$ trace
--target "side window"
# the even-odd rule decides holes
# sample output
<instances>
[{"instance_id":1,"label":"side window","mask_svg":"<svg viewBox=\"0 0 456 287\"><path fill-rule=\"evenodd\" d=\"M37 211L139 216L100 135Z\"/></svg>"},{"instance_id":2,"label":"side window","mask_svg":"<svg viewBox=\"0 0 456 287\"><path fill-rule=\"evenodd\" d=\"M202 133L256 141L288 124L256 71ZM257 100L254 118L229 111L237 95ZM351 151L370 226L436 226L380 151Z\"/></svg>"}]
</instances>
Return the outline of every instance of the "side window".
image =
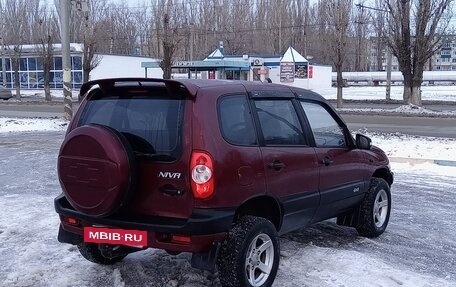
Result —
<instances>
[{"instance_id":1,"label":"side window","mask_svg":"<svg viewBox=\"0 0 456 287\"><path fill-rule=\"evenodd\" d=\"M317 147L346 147L345 136L342 128L327 110L319 104L306 102L300 102L303 108L311 127L316 143Z\"/></svg>"},{"instance_id":2,"label":"side window","mask_svg":"<svg viewBox=\"0 0 456 287\"><path fill-rule=\"evenodd\" d=\"M264 139L266 145L305 145L306 143L298 117L291 100L256 100L255 105Z\"/></svg>"},{"instance_id":3,"label":"side window","mask_svg":"<svg viewBox=\"0 0 456 287\"><path fill-rule=\"evenodd\" d=\"M257 145L257 140L251 113L248 106L247 97L244 95L238 95L234 96L226 96L221 99L219 103L219 118L222 135L229 143L237 145Z\"/></svg>"}]
</instances>

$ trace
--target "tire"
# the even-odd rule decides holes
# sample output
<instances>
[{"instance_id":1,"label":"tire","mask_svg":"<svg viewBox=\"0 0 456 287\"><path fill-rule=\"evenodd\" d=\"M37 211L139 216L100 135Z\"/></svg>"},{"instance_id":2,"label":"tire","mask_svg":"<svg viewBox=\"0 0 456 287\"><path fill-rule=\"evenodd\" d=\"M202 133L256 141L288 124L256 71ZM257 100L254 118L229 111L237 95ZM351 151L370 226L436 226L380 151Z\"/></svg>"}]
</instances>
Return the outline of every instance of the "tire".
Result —
<instances>
[{"instance_id":1,"label":"tire","mask_svg":"<svg viewBox=\"0 0 456 287\"><path fill-rule=\"evenodd\" d=\"M246 216L241 218L238 222L228 233L221 247L217 263L218 267L220 282L223 287L245 286L252 287L262 287L271 286L275 278L278 269L280 249L277 232L273 224L265 218L250 216Z\"/></svg>"},{"instance_id":2,"label":"tire","mask_svg":"<svg viewBox=\"0 0 456 287\"><path fill-rule=\"evenodd\" d=\"M359 219L356 228L358 232L361 236L372 238L377 237L383 233L388 225L391 209L391 196L389 184L384 179L378 178L372 178L370 184L369 189L359 208Z\"/></svg>"},{"instance_id":3,"label":"tire","mask_svg":"<svg viewBox=\"0 0 456 287\"><path fill-rule=\"evenodd\" d=\"M98 247L98 244L90 243L81 243L77 245L77 246L80 253L85 259L91 262L104 265L111 265L121 261L127 255L113 258L110 258L104 257Z\"/></svg>"}]
</instances>

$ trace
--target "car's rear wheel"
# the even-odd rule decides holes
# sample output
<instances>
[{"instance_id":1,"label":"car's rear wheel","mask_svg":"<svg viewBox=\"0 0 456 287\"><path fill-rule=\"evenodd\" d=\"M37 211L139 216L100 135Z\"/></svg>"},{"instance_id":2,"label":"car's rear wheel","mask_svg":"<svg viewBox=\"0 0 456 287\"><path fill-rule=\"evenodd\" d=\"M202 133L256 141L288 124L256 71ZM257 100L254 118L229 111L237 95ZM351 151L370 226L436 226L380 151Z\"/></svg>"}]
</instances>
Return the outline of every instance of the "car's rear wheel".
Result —
<instances>
[{"instance_id":1,"label":"car's rear wheel","mask_svg":"<svg viewBox=\"0 0 456 287\"><path fill-rule=\"evenodd\" d=\"M104 265L111 265L121 261L127 255L124 255L112 258L108 258L102 255L102 254L98 246L100 245L93 243L81 243L77 245L77 246L80 253L84 258L91 262Z\"/></svg>"},{"instance_id":2,"label":"car's rear wheel","mask_svg":"<svg viewBox=\"0 0 456 287\"><path fill-rule=\"evenodd\" d=\"M391 210L391 196L389 184L384 179L378 178L372 178L369 189L360 206L360 210L358 224L356 228L359 234L366 237L376 237L382 234L385 230L388 224Z\"/></svg>"},{"instance_id":3,"label":"car's rear wheel","mask_svg":"<svg viewBox=\"0 0 456 287\"><path fill-rule=\"evenodd\" d=\"M275 278L278 269L279 259L279 243L276 229L272 223L266 219L252 216L247 216L240 219L238 223L230 230L222 246L218 260L219 275L222 286L245 286L260 287L271 286Z\"/></svg>"}]
</instances>

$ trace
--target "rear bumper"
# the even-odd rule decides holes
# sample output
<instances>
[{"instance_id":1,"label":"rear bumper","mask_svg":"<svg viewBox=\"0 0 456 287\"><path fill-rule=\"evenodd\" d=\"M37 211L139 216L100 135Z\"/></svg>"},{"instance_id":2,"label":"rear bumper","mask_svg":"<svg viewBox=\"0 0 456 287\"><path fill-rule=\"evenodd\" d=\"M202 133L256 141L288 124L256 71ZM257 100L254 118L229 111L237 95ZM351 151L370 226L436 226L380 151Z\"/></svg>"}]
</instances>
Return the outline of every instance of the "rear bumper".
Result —
<instances>
[{"instance_id":1,"label":"rear bumper","mask_svg":"<svg viewBox=\"0 0 456 287\"><path fill-rule=\"evenodd\" d=\"M83 228L86 226L91 226L95 225L132 230L142 230L148 232L148 247L163 249L172 251L187 252L202 252L211 248L213 242L223 240L226 233L231 227L235 213L235 209L201 209L195 208L191 216L187 219L152 216L133 216L129 217L112 215L108 217L100 218L89 216L74 209L62 194L54 200L55 210L60 215L61 223L59 234L59 241L64 243L77 244L83 242ZM188 244L177 244L170 241L171 235L177 235L190 236L192 241ZM64 219L69 217L74 218L78 220L77 224L70 224Z\"/></svg>"}]
</instances>

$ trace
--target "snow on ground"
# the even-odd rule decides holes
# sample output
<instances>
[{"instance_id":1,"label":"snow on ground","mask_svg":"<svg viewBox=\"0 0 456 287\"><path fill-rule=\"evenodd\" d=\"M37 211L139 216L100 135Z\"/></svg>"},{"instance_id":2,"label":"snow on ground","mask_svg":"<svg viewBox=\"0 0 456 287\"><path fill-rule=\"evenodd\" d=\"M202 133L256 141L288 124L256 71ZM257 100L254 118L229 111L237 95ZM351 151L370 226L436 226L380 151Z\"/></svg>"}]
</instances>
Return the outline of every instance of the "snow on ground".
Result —
<instances>
[{"instance_id":1,"label":"snow on ground","mask_svg":"<svg viewBox=\"0 0 456 287\"><path fill-rule=\"evenodd\" d=\"M395 158L404 158L430 160L441 160L456 161L456 139L450 138L425 137L408 135L397 133L392 134L371 132L367 131L359 131L362 133L372 138L372 144L382 148L389 157L394 161Z\"/></svg>"},{"instance_id":2,"label":"snow on ground","mask_svg":"<svg viewBox=\"0 0 456 287\"><path fill-rule=\"evenodd\" d=\"M386 96L386 86L380 86L374 87L372 86L353 86L343 88L343 98L353 100L384 100ZM456 86L450 85L446 86L422 86L422 100L449 101L456 101ZM317 92L327 99L336 99L337 88L331 88L318 90L315 92ZM402 100L403 86L391 86L391 99L396 100Z\"/></svg>"},{"instance_id":3,"label":"snow on ground","mask_svg":"<svg viewBox=\"0 0 456 287\"><path fill-rule=\"evenodd\" d=\"M343 88L343 98L349 100L384 100L386 93L386 86L351 86ZM456 101L456 85L447 85L445 86L422 86L422 100L447 101ZM31 90L21 89L21 96L25 98L37 97L44 99L44 90ZM337 89L333 87L326 89L318 89L314 91L319 93L327 99L336 99ZM396 100L402 100L403 86L391 86L391 99ZM57 98L63 98L63 93L62 89L52 89L51 92L52 97ZM79 92L76 88L73 92L73 98L77 98ZM15 94L15 90L11 91Z\"/></svg>"},{"instance_id":4,"label":"snow on ground","mask_svg":"<svg viewBox=\"0 0 456 287\"><path fill-rule=\"evenodd\" d=\"M422 164L393 163L392 168L395 173L395 182L392 188L393 198L392 214L387 231L379 238L369 239L361 237L352 229L335 225L333 219L281 236L281 254L279 271L274 286L287 287L297 286L322 287L407 286L411 287L456 286L456 228L454 224L456 200L456 167L440 166L428 163ZM123 261L112 266L100 266L89 262L82 258L74 246L58 243L56 239L59 221L53 207L53 198L60 193L56 170L56 157L64 135L64 128L57 132L0 132L0 243L1 266L0 271L0 286L148 286L185 287L220 286L217 277L190 267L190 254L172 256L161 250L152 249L128 255ZM408 144L409 138L397 135L379 135L373 140L382 139L394 150L412 149L419 154L426 154L425 143L437 150L445 150L449 144L446 140L421 138L416 140L424 144L413 148Z\"/></svg>"},{"instance_id":5,"label":"snow on ground","mask_svg":"<svg viewBox=\"0 0 456 287\"><path fill-rule=\"evenodd\" d=\"M456 111L436 111L430 110L425 108L410 104L411 105L402 105L394 109L388 109L366 108L337 108L338 111L343 112L355 113L374 114L398 114L408 116L414 116L418 115L432 117L456 117Z\"/></svg>"},{"instance_id":6,"label":"snow on ground","mask_svg":"<svg viewBox=\"0 0 456 287\"><path fill-rule=\"evenodd\" d=\"M433 160L449 160L456 161L456 139L426 137L406 135L397 133L397 134L374 133L366 130L357 131L372 138L373 144L382 148L388 156L395 158L409 158ZM68 122L61 118L49 119L0 118L0 133L17 133L31 131L65 131L67 127Z\"/></svg>"},{"instance_id":7,"label":"snow on ground","mask_svg":"<svg viewBox=\"0 0 456 287\"><path fill-rule=\"evenodd\" d=\"M39 131L59 131L67 128L68 122L61 118L46 119L22 118L4 118L0 117L0 132L16 132Z\"/></svg>"},{"instance_id":8,"label":"snow on ground","mask_svg":"<svg viewBox=\"0 0 456 287\"><path fill-rule=\"evenodd\" d=\"M44 89L33 90L26 89L22 89L21 92L21 97L24 98L40 98L44 99L45 97ZM61 89L51 89L51 97L54 98L63 98L63 90ZM72 95L73 99L77 99L78 93L79 95L79 90L75 89L76 90L72 90ZM15 89L11 90L14 96L16 93ZM8 101L13 101L16 99L11 99Z\"/></svg>"}]
</instances>

